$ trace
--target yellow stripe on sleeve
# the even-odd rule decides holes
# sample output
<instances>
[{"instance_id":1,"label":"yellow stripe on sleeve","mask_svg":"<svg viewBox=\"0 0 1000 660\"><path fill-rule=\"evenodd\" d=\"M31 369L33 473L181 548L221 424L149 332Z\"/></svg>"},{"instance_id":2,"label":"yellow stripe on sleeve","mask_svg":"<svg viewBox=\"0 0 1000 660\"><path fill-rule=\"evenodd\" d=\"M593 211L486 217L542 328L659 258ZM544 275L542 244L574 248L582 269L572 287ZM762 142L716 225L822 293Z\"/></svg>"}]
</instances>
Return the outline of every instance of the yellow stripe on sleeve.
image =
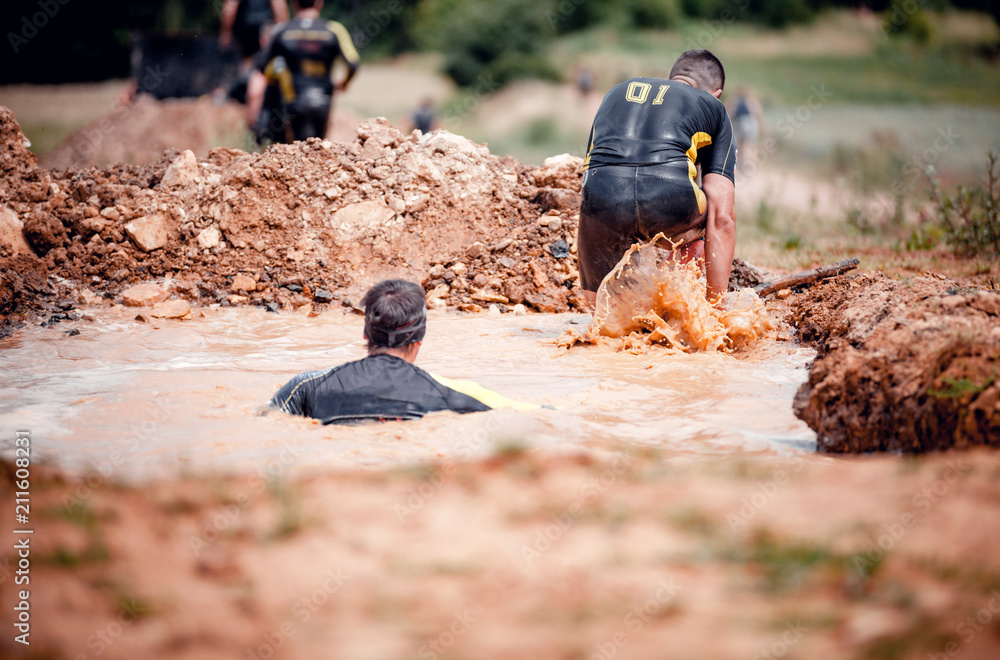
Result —
<instances>
[{"instance_id":1,"label":"yellow stripe on sleeve","mask_svg":"<svg viewBox=\"0 0 1000 660\"><path fill-rule=\"evenodd\" d=\"M539 404L526 403L507 398L472 381L464 380L455 380L442 377L432 373L431 376L440 384L471 397L493 408L499 408L512 409L521 411L536 410L541 408Z\"/></svg>"},{"instance_id":2,"label":"yellow stripe on sleeve","mask_svg":"<svg viewBox=\"0 0 1000 660\"><path fill-rule=\"evenodd\" d=\"M337 36L343 56L350 64L357 65L361 59L355 47L348 31L341 23L334 21L328 21L329 28Z\"/></svg>"}]
</instances>

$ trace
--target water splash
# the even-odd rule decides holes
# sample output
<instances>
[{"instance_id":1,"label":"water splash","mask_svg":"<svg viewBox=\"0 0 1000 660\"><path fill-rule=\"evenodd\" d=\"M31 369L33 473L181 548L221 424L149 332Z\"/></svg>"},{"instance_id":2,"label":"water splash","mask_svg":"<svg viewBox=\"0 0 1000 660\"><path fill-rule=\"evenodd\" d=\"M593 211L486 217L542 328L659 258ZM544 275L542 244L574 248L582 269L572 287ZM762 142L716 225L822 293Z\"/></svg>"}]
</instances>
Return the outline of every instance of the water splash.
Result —
<instances>
[{"instance_id":1,"label":"water splash","mask_svg":"<svg viewBox=\"0 0 1000 660\"><path fill-rule=\"evenodd\" d=\"M568 348L579 343L610 344L633 354L645 353L652 346L659 346L671 353L710 352L731 352L750 345L774 327L761 300L751 288L725 294L721 304L711 305L706 298L707 285L699 262L681 263L676 252L662 246L663 235L659 234L649 242L632 246L602 283L597 293L596 309L590 328L583 334L571 330L559 338L559 345Z\"/></svg>"}]
</instances>

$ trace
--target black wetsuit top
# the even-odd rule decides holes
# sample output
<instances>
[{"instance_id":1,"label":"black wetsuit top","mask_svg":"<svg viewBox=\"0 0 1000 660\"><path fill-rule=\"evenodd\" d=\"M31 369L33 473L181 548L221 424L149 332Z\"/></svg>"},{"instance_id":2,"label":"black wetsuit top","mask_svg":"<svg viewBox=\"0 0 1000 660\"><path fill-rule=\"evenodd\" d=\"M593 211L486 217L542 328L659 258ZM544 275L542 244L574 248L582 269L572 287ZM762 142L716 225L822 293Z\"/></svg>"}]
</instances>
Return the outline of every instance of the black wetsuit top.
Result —
<instances>
[{"instance_id":1,"label":"black wetsuit top","mask_svg":"<svg viewBox=\"0 0 1000 660\"><path fill-rule=\"evenodd\" d=\"M696 181L696 163L701 165L703 173L716 173L733 180L736 155L731 122L723 104L711 94L681 82L652 78L634 78L611 89L604 98L593 123L584 179L578 236L578 266L583 289L593 292L633 243L650 240L659 233L681 245L704 235L707 199Z\"/></svg>"},{"instance_id":2,"label":"black wetsuit top","mask_svg":"<svg viewBox=\"0 0 1000 660\"><path fill-rule=\"evenodd\" d=\"M732 126L723 104L711 94L681 82L654 78L634 78L612 88L604 98L593 123L586 165L587 169L618 165L645 166L671 163L701 165L703 174L712 173L723 175L733 181L736 156Z\"/></svg>"},{"instance_id":3,"label":"black wetsuit top","mask_svg":"<svg viewBox=\"0 0 1000 660\"><path fill-rule=\"evenodd\" d=\"M369 420L396 420L417 419L430 412L444 410L462 413L488 411L490 407L476 399L440 384L431 375L399 357L385 354L379 354L329 369L301 373L284 385L270 401L270 405L288 413L316 418L325 423L354 423Z\"/></svg>"}]
</instances>

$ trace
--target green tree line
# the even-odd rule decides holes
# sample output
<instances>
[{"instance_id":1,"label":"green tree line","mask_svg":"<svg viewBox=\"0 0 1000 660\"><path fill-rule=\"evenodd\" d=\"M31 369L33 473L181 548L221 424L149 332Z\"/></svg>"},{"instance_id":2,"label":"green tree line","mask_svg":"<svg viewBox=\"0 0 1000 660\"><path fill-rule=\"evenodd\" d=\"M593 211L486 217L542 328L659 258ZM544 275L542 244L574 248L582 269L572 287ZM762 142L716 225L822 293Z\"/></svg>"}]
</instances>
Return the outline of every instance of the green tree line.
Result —
<instances>
[{"instance_id":1,"label":"green tree line","mask_svg":"<svg viewBox=\"0 0 1000 660\"><path fill-rule=\"evenodd\" d=\"M482 76L499 83L526 76L556 77L546 58L547 45L558 36L599 26L621 30L670 29L686 21L722 19L779 28L813 19L823 8L859 6L859 0L374 0L327 0L322 14L346 25L364 58L387 56L413 50L438 51L444 55L446 73L462 86L474 86ZM217 30L222 0L152 0L6 0L0 8L0 23L6 31L0 70L0 83L55 83L99 80L129 75L130 42L135 33L196 33L211 38ZM923 10L949 7L948 0L869 0L867 7L886 16L885 24L893 30L903 30ZM1000 4L994 0L953 0L952 6L989 12L1000 23Z\"/></svg>"}]
</instances>

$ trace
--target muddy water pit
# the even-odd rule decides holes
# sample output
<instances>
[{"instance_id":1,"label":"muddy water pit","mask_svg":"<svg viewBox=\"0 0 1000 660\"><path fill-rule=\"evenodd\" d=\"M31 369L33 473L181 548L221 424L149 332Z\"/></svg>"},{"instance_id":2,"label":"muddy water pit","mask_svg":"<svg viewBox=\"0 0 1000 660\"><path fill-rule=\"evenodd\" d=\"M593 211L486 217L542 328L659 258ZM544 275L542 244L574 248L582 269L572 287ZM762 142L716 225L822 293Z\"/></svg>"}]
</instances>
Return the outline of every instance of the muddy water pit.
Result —
<instances>
[{"instance_id":1,"label":"muddy water pit","mask_svg":"<svg viewBox=\"0 0 1000 660\"><path fill-rule=\"evenodd\" d=\"M0 366L7 380L0 405L0 427L31 430L37 453L73 471L96 469L130 479L207 470L280 472L289 467L352 468L482 456L512 443L540 447L604 449L630 445L653 447L674 454L771 454L814 449L814 433L792 414L792 400L814 352L782 342L764 341L741 358L719 354L667 355L657 350L637 357L598 345L561 352L554 341L569 328L585 326L590 316L571 314L496 317L435 312L417 364L442 376L472 380L509 397L554 407L528 412L501 410L462 416L442 412L419 420L352 427L322 426L311 420L278 414L258 417L259 409L286 380L299 371L333 365L364 357L360 316L329 314L317 318L224 307L188 321L136 322L133 313L106 309L87 310L93 319L28 330L0 343Z\"/></svg>"}]
</instances>

